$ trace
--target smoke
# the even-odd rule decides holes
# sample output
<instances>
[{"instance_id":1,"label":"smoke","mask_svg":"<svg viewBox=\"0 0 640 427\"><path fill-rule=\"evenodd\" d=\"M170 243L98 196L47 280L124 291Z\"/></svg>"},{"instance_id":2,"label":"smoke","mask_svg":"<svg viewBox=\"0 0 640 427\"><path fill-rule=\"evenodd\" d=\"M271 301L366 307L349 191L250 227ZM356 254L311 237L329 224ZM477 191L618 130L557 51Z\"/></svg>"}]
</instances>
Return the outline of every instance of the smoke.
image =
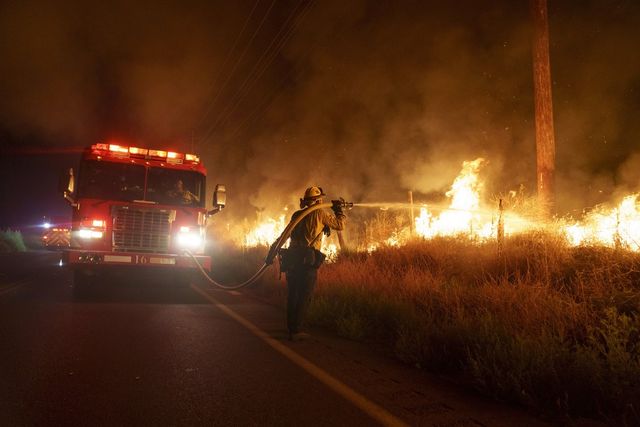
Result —
<instances>
[{"instance_id":1,"label":"smoke","mask_svg":"<svg viewBox=\"0 0 640 427\"><path fill-rule=\"evenodd\" d=\"M503 192L523 184L532 194L535 189L535 152L528 1L449 2L325 1L161 2L112 2L92 5L68 0L54 4L34 1L4 2L0 10L0 91L0 128L27 143L87 145L99 139L118 138L152 147L168 146L201 153L209 170L210 184L223 181L229 190L229 217L242 218L259 209L275 210L294 203L308 185L320 185L331 194L359 201L401 201L408 189L425 198L445 192L465 160L486 157L487 191ZM618 191L639 191L638 156L634 151L640 125L635 116L640 105L640 57L634 54L640 30L640 4L631 0L602 4L594 0L575 6L575 2L550 2L552 69L557 142L558 208L562 213L606 200Z\"/></svg>"},{"instance_id":2,"label":"smoke","mask_svg":"<svg viewBox=\"0 0 640 427\"><path fill-rule=\"evenodd\" d=\"M218 72L227 47L227 39L235 27L242 24L244 10L224 5L211 5L207 2L192 2L188 7L180 8L178 3L132 2L123 1L87 3L76 1L47 2L43 1L3 2L0 11L0 75L0 87L4 96L0 106L0 123L18 135L32 135L46 143L87 145L98 140L117 137L149 144L174 144L188 141L191 136L191 119L202 112L202 107L209 97L213 78ZM221 26L220 15L226 18Z\"/></svg>"}]
</instances>

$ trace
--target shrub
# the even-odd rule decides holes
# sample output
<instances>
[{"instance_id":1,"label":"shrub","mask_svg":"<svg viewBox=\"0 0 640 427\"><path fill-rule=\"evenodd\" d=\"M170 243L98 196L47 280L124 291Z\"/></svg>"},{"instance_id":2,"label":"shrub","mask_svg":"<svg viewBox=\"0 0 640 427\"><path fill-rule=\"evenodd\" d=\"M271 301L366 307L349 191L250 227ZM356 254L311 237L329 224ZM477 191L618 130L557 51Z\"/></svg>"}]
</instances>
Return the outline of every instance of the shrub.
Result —
<instances>
[{"instance_id":1,"label":"shrub","mask_svg":"<svg viewBox=\"0 0 640 427\"><path fill-rule=\"evenodd\" d=\"M22 237L22 234L18 231L8 229L6 230L0 230L0 252L21 252L26 251L26 247Z\"/></svg>"}]
</instances>

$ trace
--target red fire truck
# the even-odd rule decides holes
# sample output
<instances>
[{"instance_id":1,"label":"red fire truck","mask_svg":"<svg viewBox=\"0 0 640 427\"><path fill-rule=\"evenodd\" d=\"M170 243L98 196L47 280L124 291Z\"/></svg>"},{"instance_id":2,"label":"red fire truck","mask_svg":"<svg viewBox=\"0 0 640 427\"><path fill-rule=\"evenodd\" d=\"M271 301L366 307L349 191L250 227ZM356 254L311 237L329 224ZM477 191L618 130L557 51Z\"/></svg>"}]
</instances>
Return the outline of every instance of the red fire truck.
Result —
<instances>
[{"instance_id":1,"label":"red fire truck","mask_svg":"<svg viewBox=\"0 0 640 427\"><path fill-rule=\"evenodd\" d=\"M208 216L220 211L226 204L225 186L217 185L214 194L212 211L205 208L206 171L197 155L162 150L101 143L92 145L84 151L78 172L71 169L62 176L60 189L73 208L70 247L65 253L65 263L73 270L74 290L82 294L98 274L107 270L153 269L178 272L177 277L187 277L197 266L184 250L189 250L206 269L210 269L210 258L204 255L206 221Z\"/></svg>"},{"instance_id":2,"label":"red fire truck","mask_svg":"<svg viewBox=\"0 0 640 427\"><path fill-rule=\"evenodd\" d=\"M49 249L59 249L68 248L70 245L70 225L67 219L57 217L51 218L47 217L43 217L43 222L41 226L43 230L41 237L41 240L44 248Z\"/></svg>"}]
</instances>

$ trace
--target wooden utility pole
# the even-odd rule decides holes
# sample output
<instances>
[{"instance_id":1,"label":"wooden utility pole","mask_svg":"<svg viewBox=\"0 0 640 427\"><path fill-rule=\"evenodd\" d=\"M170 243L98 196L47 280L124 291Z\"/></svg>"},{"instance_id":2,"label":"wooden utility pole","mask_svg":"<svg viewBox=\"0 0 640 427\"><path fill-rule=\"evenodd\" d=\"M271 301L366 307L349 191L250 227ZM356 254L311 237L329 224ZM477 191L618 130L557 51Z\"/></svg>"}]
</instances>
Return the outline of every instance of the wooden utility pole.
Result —
<instances>
[{"instance_id":1,"label":"wooden utility pole","mask_svg":"<svg viewBox=\"0 0 640 427\"><path fill-rule=\"evenodd\" d=\"M531 7L533 22L533 41L532 45L535 115L535 125L537 161L537 193L542 215L547 219L553 211L554 203L555 142L554 135L553 110L549 50L549 38L547 0L531 0Z\"/></svg>"}]
</instances>

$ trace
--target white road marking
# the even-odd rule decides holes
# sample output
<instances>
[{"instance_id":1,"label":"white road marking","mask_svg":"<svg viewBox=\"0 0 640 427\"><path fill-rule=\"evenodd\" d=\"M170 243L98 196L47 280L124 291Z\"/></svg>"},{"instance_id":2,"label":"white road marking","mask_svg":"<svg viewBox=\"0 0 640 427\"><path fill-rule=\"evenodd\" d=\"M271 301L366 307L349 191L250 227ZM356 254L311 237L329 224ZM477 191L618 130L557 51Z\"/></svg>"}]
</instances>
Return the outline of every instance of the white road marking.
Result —
<instances>
[{"instance_id":1,"label":"white road marking","mask_svg":"<svg viewBox=\"0 0 640 427\"><path fill-rule=\"evenodd\" d=\"M204 290L194 285L190 286L216 307L245 327L254 335L259 338L279 353L301 368L341 396L363 411L368 415L383 425L396 427L408 425L385 409L368 399L316 365L277 340L271 337L251 322L240 315L227 306L219 302L211 295Z\"/></svg>"}]
</instances>

